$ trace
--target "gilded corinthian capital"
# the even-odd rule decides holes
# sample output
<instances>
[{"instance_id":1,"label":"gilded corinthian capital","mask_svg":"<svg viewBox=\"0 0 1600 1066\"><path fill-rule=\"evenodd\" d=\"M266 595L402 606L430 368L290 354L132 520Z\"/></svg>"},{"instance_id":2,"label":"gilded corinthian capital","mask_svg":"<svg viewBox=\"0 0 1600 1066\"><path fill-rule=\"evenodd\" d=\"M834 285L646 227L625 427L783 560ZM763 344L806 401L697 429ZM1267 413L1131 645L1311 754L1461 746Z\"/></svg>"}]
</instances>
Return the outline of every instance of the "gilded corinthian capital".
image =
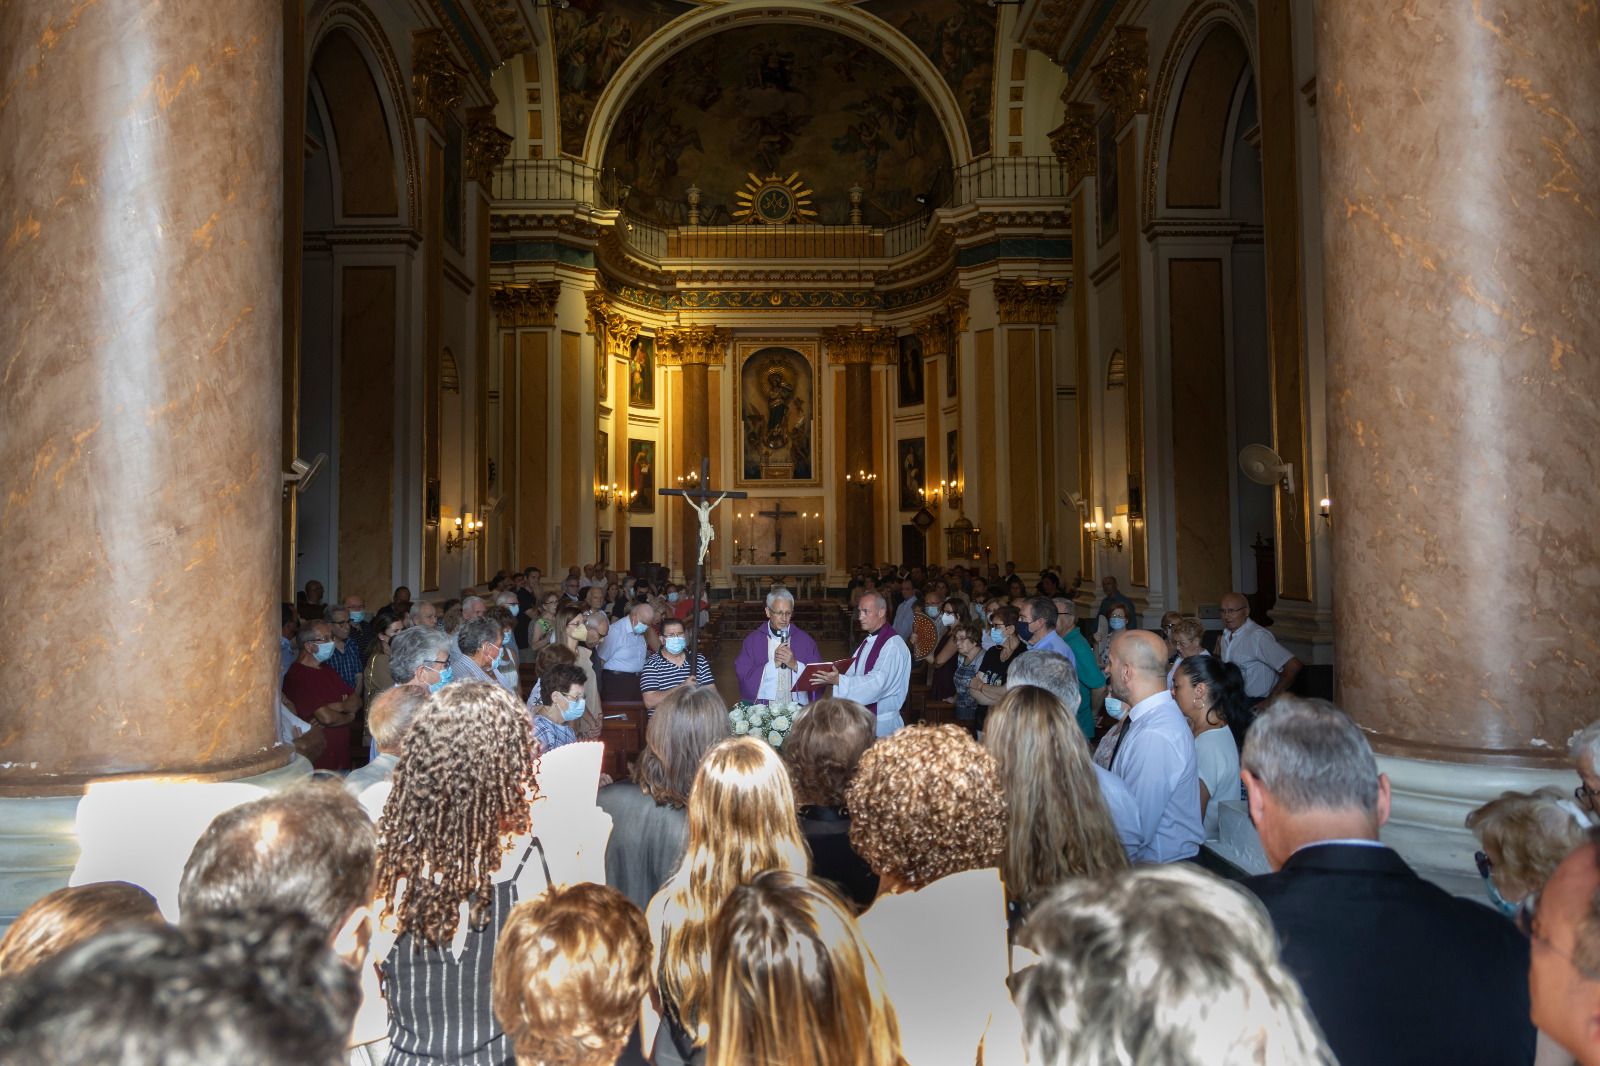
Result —
<instances>
[{"instance_id":1,"label":"gilded corinthian capital","mask_svg":"<svg viewBox=\"0 0 1600 1066\"><path fill-rule=\"evenodd\" d=\"M506 159L513 142L513 137L497 128L492 106L469 109L464 148L464 169L468 180L475 181L485 189L489 189L495 169Z\"/></svg>"},{"instance_id":2,"label":"gilded corinthian capital","mask_svg":"<svg viewBox=\"0 0 1600 1066\"><path fill-rule=\"evenodd\" d=\"M893 327L833 327L822 332L830 365L888 365L895 362L897 351L897 338Z\"/></svg>"},{"instance_id":3,"label":"gilded corinthian capital","mask_svg":"<svg viewBox=\"0 0 1600 1066\"><path fill-rule=\"evenodd\" d=\"M998 308L999 321L1003 324L1022 324L1055 325L1058 305L1065 300L1070 290L1068 282L1013 278L997 280L994 284L994 292Z\"/></svg>"},{"instance_id":4,"label":"gilded corinthian capital","mask_svg":"<svg viewBox=\"0 0 1600 1066\"><path fill-rule=\"evenodd\" d=\"M413 32L413 65L412 84L417 114L443 129L445 116L462 100L464 72L451 56L448 40L443 30L430 29Z\"/></svg>"},{"instance_id":5,"label":"gilded corinthian capital","mask_svg":"<svg viewBox=\"0 0 1600 1066\"><path fill-rule=\"evenodd\" d=\"M967 324L967 297L963 294L957 293L951 295L929 316L913 324L913 329L922 343L924 354L930 357L942 356L948 354L956 336L965 331Z\"/></svg>"},{"instance_id":6,"label":"gilded corinthian capital","mask_svg":"<svg viewBox=\"0 0 1600 1066\"><path fill-rule=\"evenodd\" d=\"M496 320L502 328L521 327L550 326L554 324L561 286L559 282L550 281L521 285L497 284L491 287L490 298Z\"/></svg>"},{"instance_id":7,"label":"gilded corinthian capital","mask_svg":"<svg viewBox=\"0 0 1600 1066\"><path fill-rule=\"evenodd\" d=\"M1088 103L1067 101L1063 123L1049 133L1050 144L1065 171L1067 190L1073 189L1079 181L1094 174L1096 166L1094 108Z\"/></svg>"},{"instance_id":8,"label":"gilded corinthian capital","mask_svg":"<svg viewBox=\"0 0 1600 1066\"><path fill-rule=\"evenodd\" d=\"M1148 46L1145 28L1118 25L1104 57L1092 70L1098 95L1114 109L1116 127L1120 130L1134 115L1148 112L1147 76L1148 72Z\"/></svg>"},{"instance_id":9,"label":"gilded corinthian capital","mask_svg":"<svg viewBox=\"0 0 1600 1066\"><path fill-rule=\"evenodd\" d=\"M658 357L664 365L695 365L718 366L722 365L731 334L727 329L704 325L659 329L656 336L656 349Z\"/></svg>"}]
</instances>

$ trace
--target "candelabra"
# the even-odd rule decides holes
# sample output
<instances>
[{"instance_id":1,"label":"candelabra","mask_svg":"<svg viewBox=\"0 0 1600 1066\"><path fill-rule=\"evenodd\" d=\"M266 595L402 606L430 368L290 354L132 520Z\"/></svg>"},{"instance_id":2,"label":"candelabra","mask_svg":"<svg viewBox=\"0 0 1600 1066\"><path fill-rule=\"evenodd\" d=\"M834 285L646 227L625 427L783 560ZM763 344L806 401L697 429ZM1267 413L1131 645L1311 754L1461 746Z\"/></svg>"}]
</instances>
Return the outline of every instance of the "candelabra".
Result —
<instances>
[{"instance_id":1,"label":"candelabra","mask_svg":"<svg viewBox=\"0 0 1600 1066\"><path fill-rule=\"evenodd\" d=\"M446 553L450 553L462 550L466 543L477 540L481 535L485 523L481 520L475 519L470 511L463 516L459 516L454 519L452 527L447 534L444 545Z\"/></svg>"}]
</instances>

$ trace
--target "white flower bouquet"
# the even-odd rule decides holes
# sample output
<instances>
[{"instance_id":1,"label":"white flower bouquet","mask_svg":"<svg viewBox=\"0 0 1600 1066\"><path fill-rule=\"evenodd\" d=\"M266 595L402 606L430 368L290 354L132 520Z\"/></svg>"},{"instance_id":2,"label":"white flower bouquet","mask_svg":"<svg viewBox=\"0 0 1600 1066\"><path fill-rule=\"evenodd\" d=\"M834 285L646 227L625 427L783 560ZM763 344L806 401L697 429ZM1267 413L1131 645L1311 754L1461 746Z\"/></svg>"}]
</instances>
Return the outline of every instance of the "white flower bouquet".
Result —
<instances>
[{"instance_id":1,"label":"white flower bouquet","mask_svg":"<svg viewBox=\"0 0 1600 1066\"><path fill-rule=\"evenodd\" d=\"M764 704L742 701L729 710L730 732L736 736L757 736L776 749L781 748L803 706L787 699Z\"/></svg>"}]
</instances>

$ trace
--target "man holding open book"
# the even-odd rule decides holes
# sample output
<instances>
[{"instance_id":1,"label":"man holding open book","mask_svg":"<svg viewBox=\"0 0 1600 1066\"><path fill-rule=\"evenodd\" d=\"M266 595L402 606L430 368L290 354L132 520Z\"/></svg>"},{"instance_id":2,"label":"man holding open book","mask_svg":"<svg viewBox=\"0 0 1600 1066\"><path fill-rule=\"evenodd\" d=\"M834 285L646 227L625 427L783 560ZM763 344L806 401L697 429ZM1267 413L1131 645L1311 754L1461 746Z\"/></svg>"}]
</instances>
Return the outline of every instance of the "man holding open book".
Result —
<instances>
[{"instance_id":1,"label":"man holding open book","mask_svg":"<svg viewBox=\"0 0 1600 1066\"><path fill-rule=\"evenodd\" d=\"M901 713L908 691L912 663L910 650L903 639L888 624L887 605L881 593L873 592L862 595L858 607L858 621L867 637L843 671L831 669L815 672L813 688L833 684L835 696L860 702L876 715L876 735L884 738L904 726Z\"/></svg>"}]
</instances>

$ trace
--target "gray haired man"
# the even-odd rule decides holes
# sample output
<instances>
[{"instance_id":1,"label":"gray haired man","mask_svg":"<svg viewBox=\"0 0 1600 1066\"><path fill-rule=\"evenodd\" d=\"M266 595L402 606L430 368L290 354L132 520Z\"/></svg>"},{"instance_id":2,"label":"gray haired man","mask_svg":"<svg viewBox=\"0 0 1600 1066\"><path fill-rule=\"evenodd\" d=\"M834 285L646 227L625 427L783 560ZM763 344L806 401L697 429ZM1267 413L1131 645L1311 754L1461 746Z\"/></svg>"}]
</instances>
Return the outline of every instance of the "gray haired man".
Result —
<instances>
[{"instance_id":1,"label":"gray haired man","mask_svg":"<svg viewBox=\"0 0 1600 1066\"><path fill-rule=\"evenodd\" d=\"M1327 702L1280 697L1251 725L1240 761L1251 813L1273 872L1245 882L1267 907L1281 942L1283 961L1296 976L1338 1060L1381 1066L1414 1062L1505 1063L1533 1061L1534 1033L1528 1021L1528 945L1512 924L1486 907L1453 896L1423 879L1377 838L1390 810L1390 787L1360 729L1343 712Z\"/></svg>"},{"instance_id":2,"label":"gray haired man","mask_svg":"<svg viewBox=\"0 0 1600 1066\"><path fill-rule=\"evenodd\" d=\"M401 631L390 641L390 673L397 685L415 684L434 691L453 678L448 655L453 640L449 635L431 627L414 626Z\"/></svg>"}]
</instances>

